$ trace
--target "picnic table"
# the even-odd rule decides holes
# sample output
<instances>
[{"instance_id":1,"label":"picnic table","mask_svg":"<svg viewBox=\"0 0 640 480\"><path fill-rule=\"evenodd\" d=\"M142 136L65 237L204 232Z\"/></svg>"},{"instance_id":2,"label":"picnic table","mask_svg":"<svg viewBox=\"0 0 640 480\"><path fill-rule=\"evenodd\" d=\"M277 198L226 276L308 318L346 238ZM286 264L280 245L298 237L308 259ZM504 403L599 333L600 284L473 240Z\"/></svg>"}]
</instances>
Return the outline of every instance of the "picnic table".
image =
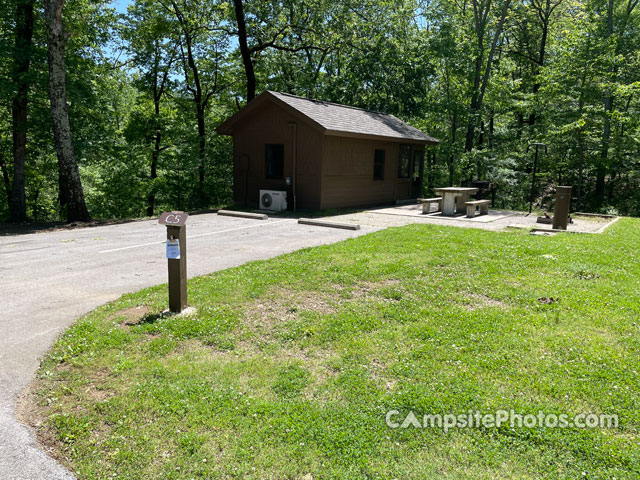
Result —
<instances>
[{"instance_id":1,"label":"picnic table","mask_svg":"<svg viewBox=\"0 0 640 480\"><path fill-rule=\"evenodd\" d=\"M445 187L434 189L435 193L443 197L442 214L448 216L453 216L457 213L466 213L466 209L465 202L468 202L471 195L475 195L478 191L478 188L456 187Z\"/></svg>"}]
</instances>

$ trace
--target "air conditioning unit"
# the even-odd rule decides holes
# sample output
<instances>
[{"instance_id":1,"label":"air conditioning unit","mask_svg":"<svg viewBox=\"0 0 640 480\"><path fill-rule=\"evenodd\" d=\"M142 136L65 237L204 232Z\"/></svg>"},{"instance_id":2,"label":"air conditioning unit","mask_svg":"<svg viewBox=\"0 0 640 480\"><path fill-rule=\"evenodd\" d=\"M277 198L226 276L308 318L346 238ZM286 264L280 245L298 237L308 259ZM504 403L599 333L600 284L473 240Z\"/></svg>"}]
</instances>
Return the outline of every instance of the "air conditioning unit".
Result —
<instances>
[{"instance_id":1,"label":"air conditioning unit","mask_svg":"<svg viewBox=\"0 0 640 480\"><path fill-rule=\"evenodd\" d=\"M279 211L283 211L287 209L287 191L260 190L260 209L263 210Z\"/></svg>"}]
</instances>

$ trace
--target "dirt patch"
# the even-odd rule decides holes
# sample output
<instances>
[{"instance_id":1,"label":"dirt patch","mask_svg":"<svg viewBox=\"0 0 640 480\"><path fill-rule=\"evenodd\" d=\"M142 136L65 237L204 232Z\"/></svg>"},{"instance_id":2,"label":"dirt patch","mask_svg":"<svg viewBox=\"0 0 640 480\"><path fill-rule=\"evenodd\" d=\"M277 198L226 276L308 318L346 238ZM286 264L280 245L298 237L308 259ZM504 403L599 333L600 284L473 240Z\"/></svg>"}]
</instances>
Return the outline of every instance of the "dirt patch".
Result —
<instances>
[{"instance_id":1,"label":"dirt patch","mask_svg":"<svg viewBox=\"0 0 640 480\"><path fill-rule=\"evenodd\" d=\"M123 309L118 311L109 316L109 320L121 319L119 326L124 329L132 326L137 325L143 322L145 318L150 312L149 308L146 306L136 306Z\"/></svg>"},{"instance_id":2,"label":"dirt patch","mask_svg":"<svg viewBox=\"0 0 640 480\"><path fill-rule=\"evenodd\" d=\"M349 291L351 299L358 299L377 298L390 299L388 295L385 295L385 291L392 289L396 289L400 292L404 293L404 288L400 288L397 286L401 285L401 281L396 279L386 279L379 282L364 282L356 285Z\"/></svg>"},{"instance_id":3,"label":"dirt patch","mask_svg":"<svg viewBox=\"0 0 640 480\"><path fill-rule=\"evenodd\" d=\"M25 425L35 428L39 428L42 424L45 414L46 407L38 403L36 392L40 390L41 382L39 379L34 380L19 394L17 402L16 416L19 422Z\"/></svg>"},{"instance_id":4,"label":"dirt patch","mask_svg":"<svg viewBox=\"0 0 640 480\"><path fill-rule=\"evenodd\" d=\"M95 384L91 384L83 391L92 401L96 403L98 402L102 402L106 400L112 396L111 392L107 390L98 389Z\"/></svg>"},{"instance_id":5,"label":"dirt patch","mask_svg":"<svg viewBox=\"0 0 640 480\"><path fill-rule=\"evenodd\" d=\"M574 274L578 279L585 280L595 280L601 277L600 276L600 275L595 273L589 272L584 270L580 270Z\"/></svg>"},{"instance_id":6,"label":"dirt patch","mask_svg":"<svg viewBox=\"0 0 640 480\"><path fill-rule=\"evenodd\" d=\"M275 289L262 298L248 306L245 311L245 318L247 326L273 327L279 324L295 319L301 311L309 311L324 315L336 313L343 304L356 300L367 299L396 300L404 294L404 289L400 288L401 280L387 279L379 282L363 282L353 286L345 287L341 285L333 285L330 292L302 292L293 290ZM386 292L395 288L399 292Z\"/></svg>"},{"instance_id":7,"label":"dirt patch","mask_svg":"<svg viewBox=\"0 0 640 480\"><path fill-rule=\"evenodd\" d=\"M43 380L36 379L29 384L19 395L17 401L16 417L19 422L33 429L37 438L40 448L48 455L60 463L72 472L72 463L69 457L64 454L65 448L64 444L55 436L53 431L47 427L45 423L51 412L46 400L39 400L37 392L41 390Z\"/></svg>"},{"instance_id":8,"label":"dirt patch","mask_svg":"<svg viewBox=\"0 0 640 480\"><path fill-rule=\"evenodd\" d=\"M500 301L487 296L487 295L475 293L470 293L463 295L466 301L465 306L468 310L472 311L476 310L480 308L489 307L494 307L505 308L508 306L506 304Z\"/></svg>"},{"instance_id":9,"label":"dirt patch","mask_svg":"<svg viewBox=\"0 0 640 480\"><path fill-rule=\"evenodd\" d=\"M547 297L540 297L539 299L538 297L538 302L542 304L552 304L556 303L560 300L559 298Z\"/></svg>"},{"instance_id":10,"label":"dirt patch","mask_svg":"<svg viewBox=\"0 0 640 480\"><path fill-rule=\"evenodd\" d=\"M68 363L64 362L57 365L56 370L59 372L67 372L72 370L72 366Z\"/></svg>"},{"instance_id":11,"label":"dirt patch","mask_svg":"<svg viewBox=\"0 0 640 480\"><path fill-rule=\"evenodd\" d=\"M337 312L338 306L329 295L317 292L301 292L281 289L277 289L269 293L266 297L259 300L247 307L245 313L245 318L248 326L259 325L262 327L270 327L296 318L299 312L304 310L316 312L325 315Z\"/></svg>"},{"instance_id":12,"label":"dirt patch","mask_svg":"<svg viewBox=\"0 0 640 480\"><path fill-rule=\"evenodd\" d=\"M40 393L50 391L47 382L53 381L49 378L33 380L19 395L17 401L16 416L19 422L34 429L40 446L47 454L61 463L70 470L72 465L70 460L65 454L67 449L64 443L56 436L53 428L47 425L47 421L55 411L58 405L72 406L74 414L86 414L88 405L103 402L112 396L113 392L100 388L110 375L109 370L99 370L91 373L88 384L78 390L79 396L68 397L50 398ZM60 372L70 370L74 367L64 363L55 369ZM100 436L100 432L96 432L96 438ZM107 430L103 424L100 429ZM78 400L84 396L85 400Z\"/></svg>"}]
</instances>

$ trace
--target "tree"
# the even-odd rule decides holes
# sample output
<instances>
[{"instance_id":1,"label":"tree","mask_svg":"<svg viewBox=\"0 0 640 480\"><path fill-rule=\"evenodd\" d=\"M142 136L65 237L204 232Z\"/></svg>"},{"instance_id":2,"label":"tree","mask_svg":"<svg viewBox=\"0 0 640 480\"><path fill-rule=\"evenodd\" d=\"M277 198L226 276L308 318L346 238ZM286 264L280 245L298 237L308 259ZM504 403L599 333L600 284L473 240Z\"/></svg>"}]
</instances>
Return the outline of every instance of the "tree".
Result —
<instances>
[{"instance_id":1,"label":"tree","mask_svg":"<svg viewBox=\"0 0 640 480\"><path fill-rule=\"evenodd\" d=\"M45 16L47 27L47 35L49 78L49 96L52 122L58 163L59 185L59 200L61 208L66 215L67 221L86 221L91 219L85 203L84 194L74 150L68 110L66 82L65 47L71 33L64 30L63 19L63 11L65 0L45 0Z\"/></svg>"},{"instance_id":2,"label":"tree","mask_svg":"<svg viewBox=\"0 0 640 480\"><path fill-rule=\"evenodd\" d=\"M158 168L161 152L168 147L163 145L164 133L163 119L161 112L161 104L169 92L171 82L169 78L173 64L177 56L175 40L172 36L170 24L166 17L160 13L152 2L140 1L129 7L129 14L126 18L127 23L124 30L124 35L128 42L128 49L132 62L140 71L140 77L137 84L144 95L151 97L153 104L153 117L143 128L153 131L149 178L150 183L147 195L147 216L154 215L156 203Z\"/></svg>"},{"instance_id":3,"label":"tree","mask_svg":"<svg viewBox=\"0 0 640 480\"><path fill-rule=\"evenodd\" d=\"M318 73L326 55L331 47L320 43L319 34L313 26L321 16L322 9L326 7L319 2L307 7L304 1L292 2L265 2L257 1L249 2L241 0L232 0L236 30L227 30L228 34L236 35L246 79L246 101L250 102L255 98L257 86L256 71L255 64L260 55L269 50L274 50L291 54L304 51L310 57L313 50L321 51L324 57L318 66ZM327 37L331 37L330 32L323 32Z\"/></svg>"},{"instance_id":4,"label":"tree","mask_svg":"<svg viewBox=\"0 0 640 480\"><path fill-rule=\"evenodd\" d=\"M17 0L16 7L15 40L13 75L13 80L15 87L15 93L12 104L13 136L13 184L10 203L11 207L11 216L13 221L26 221L25 176L25 166L27 142L28 112L28 96L30 84L29 75L33 31L34 27L34 0Z\"/></svg>"},{"instance_id":5,"label":"tree","mask_svg":"<svg viewBox=\"0 0 640 480\"><path fill-rule=\"evenodd\" d=\"M204 206L207 202L207 195L205 184L207 156L206 147L207 137L206 118L212 97L220 91L220 70L224 57L227 39L219 25L222 20L220 6L211 0L202 4L188 0L160 0L163 7L176 20L176 31L179 57L184 77L184 88L191 97L195 109L198 141L198 206Z\"/></svg>"},{"instance_id":6,"label":"tree","mask_svg":"<svg viewBox=\"0 0 640 480\"><path fill-rule=\"evenodd\" d=\"M614 110L615 94L615 88L619 66L619 56L624 53L629 53L628 44L625 40L626 31L639 0L626 0L620 12L616 12L616 6L614 0L607 0L605 21L606 25L603 36L603 41L606 52L605 61L607 65L607 81L604 82L603 103L604 116L600 156L600 160L597 170L596 196L602 203L605 187L605 178L609 165L609 154L611 135L611 123ZM636 43L635 48L639 47Z\"/></svg>"},{"instance_id":7,"label":"tree","mask_svg":"<svg viewBox=\"0 0 640 480\"><path fill-rule=\"evenodd\" d=\"M470 152L473 148L475 132L478 120L478 115L481 110L486 90L490 77L497 46L505 23L510 6L510 0L504 0L500 13L496 18L491 43L487 53L485 45L485 38L489 30L490 15L492 7L492 0L472 0L473 14L473 31L475 35L475 69L472 82L471 98L469 106L469 115L465 140L465 151Z\"/></svg>"},{"instance_id":8,"label":"tree","mask_svg":"<svg viewBox=\"0 0 640 480\"><path fill-rule=\"evenodd\" d=\"M535 11L539 26L541 31L539 45L536 58L533 59L533 67L534 83L532 89L532 95L536 96L540 88L540 81L538 78L541 68L545 65L546 52L548 41L549 31L552 21L552 15L557 8L561 5L564 0L531 0L531 7ZM528 124L533 125L536 120L536 111L530 113Z\"/></svg>"}]
</instances>

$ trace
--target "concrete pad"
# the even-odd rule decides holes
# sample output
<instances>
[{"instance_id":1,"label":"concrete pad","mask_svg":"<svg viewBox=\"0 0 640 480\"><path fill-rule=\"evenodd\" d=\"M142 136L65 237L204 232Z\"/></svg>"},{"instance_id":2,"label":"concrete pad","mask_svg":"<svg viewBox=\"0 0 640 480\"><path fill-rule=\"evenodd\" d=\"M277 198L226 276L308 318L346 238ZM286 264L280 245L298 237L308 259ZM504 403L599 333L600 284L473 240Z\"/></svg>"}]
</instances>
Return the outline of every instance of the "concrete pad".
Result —
<instances>
[{"instance_id":1,"label":"concrete pad","mask_svg":"<svg viewBox=\"0 0 640 480\"><path fill-rule=\"evenodd\" d=\"M489 210L488 215L477 215L472 218L468 218L463 214L457 214L453 216L446 216L434 211L428 214L422 214L421 205L407 205L394 207L375 208L358 212L339 215L324 218L324 220L356 224L364 226L383 228L413 224L424 224L443 225L467 228L477 228L495 231L503 231L513 228L540 228L542 224L536 224L536 217L532 215L528 216L521 212L498 210ZM574 223L569 225L568 231L583 233L600 233L617 220L593 216L584 217L574 216Z\"/></svg>"},{"instance_id":2,"label":"concrete pad","mask_svg":"<svg viewBox=\"0 0 640 480\"><path fill-rule=\"evenodd\" d=\"M472 218L467 218L465 214L462 213L451 216L444 215L441 211L434 211L428 214L422 213L422 205L406 205L402 206L376 209L368 210L369 212L374 213L390 215L399 215L424 218L433 218L447 220L453 220L472 221L484 223L491 222L502 219L515 214L514 212L505 211L489 210L488 215L477 215Z\"/></svg>"},{"instance_id":3,"label":"concrete pad","mask_svg":"<svg viewBox=\"0 0 640 480\"><path fill-rule=\"evenodd\" d=\"M267 214L261 213L257 213L237 211L223 210L219 210L217 213L222 216L229 216L241 218L246 218L260 220L265 220L269 218Z\"/></svg>"},{"instance_id":4,"label":"concrete pad","mask_svg":"<svg viewBox=\"0 0 640 480\"><path fill-rule=\"evenodd\" d=\"M299 224L307 225L324 227L341 229L352 230L360 230L360 224L334 222L320 219L320 220L304 218L300 218L298 221Z\"/></svg>"}]
</instances>

